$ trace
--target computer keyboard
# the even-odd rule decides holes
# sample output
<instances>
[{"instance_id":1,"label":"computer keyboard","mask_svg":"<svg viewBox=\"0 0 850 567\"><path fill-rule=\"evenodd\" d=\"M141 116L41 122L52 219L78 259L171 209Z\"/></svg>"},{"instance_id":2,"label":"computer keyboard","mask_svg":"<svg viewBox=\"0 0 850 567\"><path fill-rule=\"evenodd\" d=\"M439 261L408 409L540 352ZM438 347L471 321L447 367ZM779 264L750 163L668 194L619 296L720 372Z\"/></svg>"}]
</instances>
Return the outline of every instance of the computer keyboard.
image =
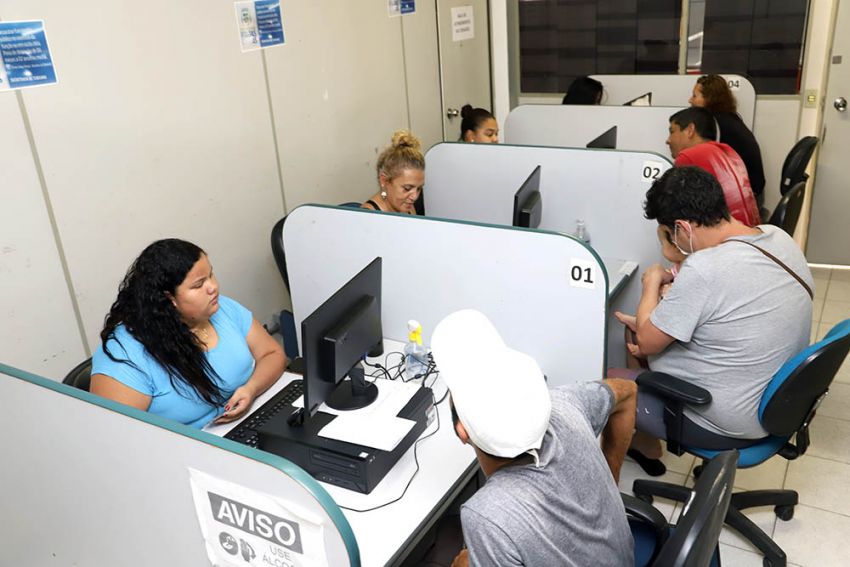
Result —
<instances>
[{"instance_id":1,"label":"computer keyboard","mask_svg":"<svg viewBox=\"0 0 850 567\"><path fill-rule=\"evenodd\" d=\"M269 419L280 411L288 407L303 394L303 380L293 380L241 423L225 435L226 438L254 447L258 447L258 440L257 429Z\"/></svg>"}]
</instances>

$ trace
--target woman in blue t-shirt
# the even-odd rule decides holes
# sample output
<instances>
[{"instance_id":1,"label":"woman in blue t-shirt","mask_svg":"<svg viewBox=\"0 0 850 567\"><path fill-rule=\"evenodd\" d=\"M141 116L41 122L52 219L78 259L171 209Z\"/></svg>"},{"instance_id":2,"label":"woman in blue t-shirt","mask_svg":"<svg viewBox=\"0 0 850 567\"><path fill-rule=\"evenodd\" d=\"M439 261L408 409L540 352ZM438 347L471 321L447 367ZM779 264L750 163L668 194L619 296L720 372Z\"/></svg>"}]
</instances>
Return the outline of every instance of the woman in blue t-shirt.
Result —
<instances>
[{"instance_id":1,"label":"woman in blue t-shirt","mask_svg":"<svg viewBox=\"0 0 850 567\"><path fill-rule=\"evenodd\" d=\"M179 239L165 239L150 244L132 264L119 289L118 297L111 308L101 333L102 344L94 354L90 389L92 393L199 428L214 420L217 424L232 421L246 414L255 399L280 377L286 365L283 349L252 316L251 312L235 301L219 294L219 286L205 251L193 244Z\"/></svg>"}]
</instances>

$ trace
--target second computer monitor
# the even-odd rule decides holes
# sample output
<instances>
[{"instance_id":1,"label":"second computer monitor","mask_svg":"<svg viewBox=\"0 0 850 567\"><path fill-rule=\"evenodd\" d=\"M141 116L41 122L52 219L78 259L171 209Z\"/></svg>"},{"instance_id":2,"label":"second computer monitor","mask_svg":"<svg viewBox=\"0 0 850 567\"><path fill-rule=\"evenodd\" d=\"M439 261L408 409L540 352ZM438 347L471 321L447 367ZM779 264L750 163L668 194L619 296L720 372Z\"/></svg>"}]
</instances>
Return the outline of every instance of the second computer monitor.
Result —
<instances>
[{"instance_id":1,"label":"second computer monitor","mask_svg":"<svg viewBox=\"0 0 850 567\"><path fill-rule=\"evenodd\" d=\"M617 140L617 126L613 126L602 134L587 144L586 147L590 148L615 149Z\"/></svg>"},{"instance_id":2,"label":"second computer monitor","mask_svg":"<svg viewBox=\"0 0 850 567\"><path fill-rule=\"evenodd\" d=\"M648 92L622 104L624 106L651 106L652 96L652 92Z\"/></svg>"},{"instance_id":3,"label":"second computer monitor","mask_svg":"<svg viewBox=\"0 0 850 567\"><path fill-rule=\"evenodd\" d=\"M335 409L355 409L370 404L377 395L377 387L373 384L364 382L363 369L359 363L367 353L382 343L381 306L381 293L382 261L379 256L345 284L302 322L302 353L304 360L304 417L314 416L323 402ZM343 382L344 378L350 375L351 380Z\"/></svg>"},{"instance_id":4,"label":"second computer monitor","mask_svg":"<svg viewBox=\"0 0 850 567\"><path fill-rule=\"evenodd\" d=\"M514 196L513 214L512 225L516 227L535 228L539 226L542 214L542 200L539 189L540 180L541 166L538 165L520 187Z\"/></svg>"}]
</instances>

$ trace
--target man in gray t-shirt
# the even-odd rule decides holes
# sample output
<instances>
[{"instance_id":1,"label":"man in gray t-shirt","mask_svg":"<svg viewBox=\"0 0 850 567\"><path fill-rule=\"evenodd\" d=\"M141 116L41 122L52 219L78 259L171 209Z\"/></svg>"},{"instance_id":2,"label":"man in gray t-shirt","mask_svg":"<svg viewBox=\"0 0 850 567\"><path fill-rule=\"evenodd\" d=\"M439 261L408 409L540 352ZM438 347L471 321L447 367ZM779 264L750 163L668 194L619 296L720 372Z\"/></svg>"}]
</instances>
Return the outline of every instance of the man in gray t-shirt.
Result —
<instances>
[{"instance_id":1,"label":"man in gray t-shirt","mask_svg":"<svg viewBox=\"0 0 850 567\"><path fill-rule=\"evenodd\" d=\"M768 435L758 421L758 407L766 385L781 365L808 345L811 324L813 279L803 254L794 241L780 229L766 225L749 228L730 216L721 189L712 175L693 167L669 169L647 192L645 215L668 229L672 242L686 258L675 277L657 264L647 269L642 278L643 290L635 317L616 315L636 333L636 341L628 345L632 354L647 357L650 370L668 373L710 391L713 401L705 406L687 408L685 412L694 445L719 449L725 438L757 439ZM639 395L638 429L656 437L665 435L662 414ZM646 456L654 458L660 455L660 446L637 434L633 446ZM662 300L658 289L672 280L671 287Z\"/></svg>"},{"instance_id":2,"label":"man in gray t-shirt","mask_svg":"<svg viewBox=\"0 0 850 567\"><path fill-rule=\"evenodd\" d=\"M636 388L632 382L617 380L584 383L548 390L540 367L531 357L508 348L488 319L478 311L466 310L450 314L435 328L431 343L434 359L450 391L455 431L462 442L472 444L488 482L461 507L461 519L466 547L452 565L498 566L521 565L585 566L590 565L630 565L633 561L632 538L616 483L634 425ZM597 436L602 434L601 450Z\"/></svg>"}]
</instances>

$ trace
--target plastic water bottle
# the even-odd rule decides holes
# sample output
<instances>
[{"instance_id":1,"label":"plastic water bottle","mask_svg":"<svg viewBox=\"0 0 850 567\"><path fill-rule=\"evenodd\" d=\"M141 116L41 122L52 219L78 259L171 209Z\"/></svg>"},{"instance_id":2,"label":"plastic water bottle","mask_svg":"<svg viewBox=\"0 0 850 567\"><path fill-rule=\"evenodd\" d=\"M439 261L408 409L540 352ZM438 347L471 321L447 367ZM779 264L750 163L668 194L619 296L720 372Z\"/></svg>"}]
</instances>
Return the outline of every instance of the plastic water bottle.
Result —
<instances>
[{"instance_id":1,"label":"plastic water bottle","mask_svg":"<svg viewBox=\"0 0 850 567\"><path fill-rule=\"evenodd\" d=\"M409 380L418 377L424 376L427 372L429 366L427 352L422 343L422 327L416 320L408 320L408 341L404 347L405 365L405 379Z\"/></svg>"},{"instance_id":2,"label":"plastic water bottle","mask_svg":"<svg viewBox=\"0 0 850 567\"><path fill-rule=\"evenodd\" d=\"M590 237L585 224L583 220L578 219L576 223L576 229L573 235L578 239L586 243L586 244L590 244Z\"/></svg>"}]
</instances>

